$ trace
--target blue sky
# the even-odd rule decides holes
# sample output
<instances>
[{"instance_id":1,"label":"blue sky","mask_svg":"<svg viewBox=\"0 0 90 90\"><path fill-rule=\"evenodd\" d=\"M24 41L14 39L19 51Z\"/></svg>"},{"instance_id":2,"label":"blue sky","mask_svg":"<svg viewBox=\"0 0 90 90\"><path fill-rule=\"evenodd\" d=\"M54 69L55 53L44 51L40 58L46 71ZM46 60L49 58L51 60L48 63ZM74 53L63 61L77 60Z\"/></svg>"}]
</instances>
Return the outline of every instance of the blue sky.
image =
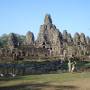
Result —
<instances>
[{"instance_id":1,"label":"blue sky","mask_svg":"<svg viewBox=\"0 0 90 90\"><path fill-rule=\"evenodd\" d=\"M53 22L61 32L66 29L67 31L73 35L76 32L80 32L78 33L84 32L86 35L90 36L90 0L0 0L0 35L5 34L3 33L8 33L12 32L20 34L24 34L25 35L29 30L33 32L36 37L39 32L40 25L43 24L45 14L51 14L51 15Z\"/></svg>"}]
</instances>

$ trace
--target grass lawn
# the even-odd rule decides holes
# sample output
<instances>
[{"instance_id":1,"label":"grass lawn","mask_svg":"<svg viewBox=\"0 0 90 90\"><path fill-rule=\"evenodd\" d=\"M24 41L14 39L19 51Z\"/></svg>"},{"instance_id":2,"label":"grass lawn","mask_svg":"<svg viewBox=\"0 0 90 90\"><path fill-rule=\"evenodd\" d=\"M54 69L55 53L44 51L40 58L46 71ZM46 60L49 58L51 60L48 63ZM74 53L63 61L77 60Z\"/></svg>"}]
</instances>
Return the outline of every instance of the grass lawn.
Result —
<instances>
[{"instance_id":1,"label":"grass lawn","mask_svg":"<svg viewBox=\"0 0 90 90\"><path fill-rule=\"evenodd\" d=\"M89 87L90 81L90 72L85 72L81 73L68 73L52 74L48 74L34 75L20 76L13 78L0 78L0 90L90 90L90 85Z\"/></svg>"}]
</instances>

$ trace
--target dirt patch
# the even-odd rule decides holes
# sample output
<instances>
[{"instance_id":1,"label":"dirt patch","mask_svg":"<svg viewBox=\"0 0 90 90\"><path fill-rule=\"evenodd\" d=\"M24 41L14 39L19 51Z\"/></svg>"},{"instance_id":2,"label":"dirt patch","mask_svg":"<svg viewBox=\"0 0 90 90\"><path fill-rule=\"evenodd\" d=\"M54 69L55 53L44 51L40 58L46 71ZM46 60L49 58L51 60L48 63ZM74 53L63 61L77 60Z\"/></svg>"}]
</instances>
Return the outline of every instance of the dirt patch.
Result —
<instances>
[{"instance_id":1,"label":"dirt patch","mask_svg":"<svg viewBox=\"0 0 90 90\"><path fill-rule=\"evenodd\" d=\"M69 85L74 86L78 87L78 90L90 90L90 78L84 78L86 79L81 79L73 81L65 82L61 85L64 85L71 86Z\"/></svg>"}]
</instances>

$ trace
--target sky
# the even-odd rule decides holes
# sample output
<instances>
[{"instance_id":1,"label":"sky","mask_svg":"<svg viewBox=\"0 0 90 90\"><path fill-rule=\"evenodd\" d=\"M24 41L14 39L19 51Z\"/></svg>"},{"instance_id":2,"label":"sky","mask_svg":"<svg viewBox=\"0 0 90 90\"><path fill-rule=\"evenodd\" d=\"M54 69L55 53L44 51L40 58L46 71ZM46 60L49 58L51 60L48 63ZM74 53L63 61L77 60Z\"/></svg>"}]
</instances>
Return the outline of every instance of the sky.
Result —
<instances>
[{"instance_id":1,"label":"sky","mask_svg":"<svg viewBox=\"0 0 90 90\"><path fill-rule=\"evenodd\" d=\"M0 35L7 34L11 33L12 32L19 34L23 34L24 35L29 31L33 32L36 38L38 34L40 29L40 24L41 26L44 22L44 18L46 14L50 14L52 18L53 24L55 24L58 29L62 32L64 31L62 30L66 30L73 35L77 32L81 33L81 32L85 33L86 36L90 36L90 0L0 0Z\"/></svg>"}]
</instances>

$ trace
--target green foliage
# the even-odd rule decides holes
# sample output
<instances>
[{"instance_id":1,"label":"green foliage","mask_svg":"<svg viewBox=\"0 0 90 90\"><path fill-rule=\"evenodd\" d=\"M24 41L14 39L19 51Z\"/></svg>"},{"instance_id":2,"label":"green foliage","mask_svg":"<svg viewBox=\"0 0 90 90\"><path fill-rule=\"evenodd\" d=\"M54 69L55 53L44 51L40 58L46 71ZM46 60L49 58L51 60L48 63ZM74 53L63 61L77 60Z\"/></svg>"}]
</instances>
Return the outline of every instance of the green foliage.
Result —
<instances>
[{"instance_id":1,"label":"green foliage","mask_svg":"<svg viewBox=\"0 0 90 90\"><path fill-rule=\"evenodd\" d=\"M16 34L16 36L19 42L21 43L25 40L25 36L23 35Z\"/></svg>"},{"instance_id":2,"label":"green foliage","mask_svg":"<svg viewBox=\"0 0 90 90\"><path fill-rule=\"evenodd\" d=\"M0 47L4 47L7 46L8 42L8 40L9 34L3 34L0 38ZM15 34L16 38L17 36L18 42L22 43L25 39L25 36L23 35Z\"/></svg>"},{"instance_id":3,"label":"green foliage","mask_svg":"<svg viewBox=\"0 0 90 90\"><path fill-rule=\"evenodd\" d=\"M0 47L3 47L7 45L8 37L8 35L7 34L3 34L0 38Z\"/></svg>"}]
</instances>

